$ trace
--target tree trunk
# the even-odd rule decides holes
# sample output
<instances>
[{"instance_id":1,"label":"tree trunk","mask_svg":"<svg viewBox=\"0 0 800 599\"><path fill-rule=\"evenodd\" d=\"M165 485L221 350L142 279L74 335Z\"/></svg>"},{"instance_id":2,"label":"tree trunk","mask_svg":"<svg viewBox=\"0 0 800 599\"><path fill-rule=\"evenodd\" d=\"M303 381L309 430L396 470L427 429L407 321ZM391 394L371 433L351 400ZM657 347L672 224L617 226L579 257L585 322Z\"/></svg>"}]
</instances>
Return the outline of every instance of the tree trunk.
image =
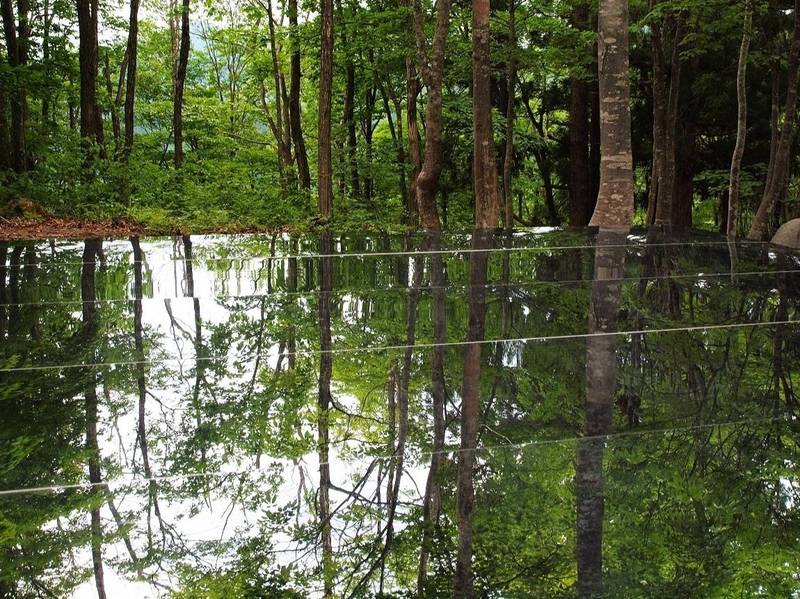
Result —
<instances>
[{"instance_id":1,"label":"tree trunk","mask_svg":"<svg viewBox=\"0 0 800 599\"><path fill-rule=\"evenodd\" d=\"M583 227L588 225L593 207L594 199L591 194L591 172L589 154L590 131L589 120L589 85L583 77L572 76L570 80L569 129L570 164L569 169L569 225L575 227ZM572 26L580 32L588 27L588 8L584 6L574 7L571 17Z\"/></svg>"},{"instance_id":2,"label":"tree trunk","mask_svg":"<svg viewBox=\"0 0 800 599\"><path fill-rule=\"evenodd\" d=\"M331 350L331 319L330 298L333 287L333 265L331 255L333 248L331 233L327 232L322 235L320 250L325 257L320 258L320 293L319 297L320 357L320 365L318 395L318 452L320 480L319 485L319 518L321 529L322 562L325 597L333 597L333 579L334 581L331 515L329 493L330 488L329 421L331 400L332 355Z\"/></svg>"},{"instance_id":3,"label":"tree trunk","mask_svg":"<svg viewBox=\"0 0 800 599\"><path fill-rule=\"evenodd\" d=\"M600 186L600 166L601 162L600 155L600 107L598 83L595 80L592 84L590 92L591 121L590 126L590 158L591 180L591 193L590 208L589 212L593 213L596 204Z\"/></svg>"},{"instance_id":4,"label":"tree trunk","mask_svg":"<svg viewBox=\"0 0 800 599\"><path fill-rule=\"evenodd\" d=\"M675 224L676 184L676 168L678 137L678 125L681 73L680 45L683 37L683 17L676 17L670 68L670 82L664 124L663 151L664 157L658 185L658 194L656 206L655 224Z\"/></svg>"},{"instance_id":5,"label":"tree trunk","mask_svg":"<svg viewBox=\"0 0 800 599\"><path fill-rule=\"evenodd\" d=\"M460 599L470 598L474 596L472 565L473 544L472 517L474 498L473 474L479 422L481 362L481 343L484 338L485 323L488 252L484 251L491 246L491 232L483 228L477 228L473 233L469 263L470 272L469 284L467 345L464 350L461 417L461 440L458 458L456 498L458 531L457 557L454 584L454 596Z\"/></svg>"},{"instance_id":6,"label":"tree trunk","mask_svg":"<svg viewBox=\"0 0 800 599\"><path fill-rule=\"evenodd\" d=\"M417 118L417 101L420 85L414 59L407 56L406 64L407 125L410 167L409 188L407 193L408 203L406 211L407 215L407 225L416 225L419 217L417 199L417 181L421 168L420 137Z\"/></svg>"},{"instance_id":7,"label":"tree trunk","mask_svg":"<svg viewBox=\"0 0 800 599\"><path fill-rule=\"evenodd\" d=\"M352 198L358 198L361 194L357 158L357 140L354 116L355 90L355 67L352 61L348 60L346 67L346 80L343 110L343 119L347 135L347 159L350 182L350 194ZM346 48L347 43L345 38L342 38L343 44Z\"/></svg>"},{"instance_id":8,"label":"tree trunk","mask_svg":"<svg viewBox=\"0 0 800 599\"><path fill-rule=\"evenodd\" d=\"M126 54L128 62L127 67L125 91L124 118L124 141L122 154L123 160L127 161L133 146L134 128L134 110L137 70L138 42L138 13L140 0L131 0L128 37Z\"/></svg>"},{"instance_id":9,"label":"tree trunk","mask_svg":"<svg viewBox=\"0 0 800 599\"><path fill-rule=\"evenodd\" d=\"M309 166L302 128L300 97L301 67L300 44L298 30L298 9L297 0L289 0L288 4L289 32L289 39L291 50L291 69L289 95L289 109L291 134L294 147L294 155L298 171L298 176L302 189L309 190L311 185Z\"/></svg>"},{"instance_id":10,"label":"tree trunk","mask_svg":"<svg viewBox=\"0 0 800 599\"><path fill-rule=\"evenodd\" d=\"M21 67L24 63L23 57L27 53L22 49L24 34L20 29L18 38L12 0L1 0L0 5L2 16L8 62L16 79L15 85L16 89L10 94L11 118L11 133L13 168L18 174L27 170L26 117L27 113L27 98L26 89L22 79ZM20 13L20 26L23 18Z\"/></svg>"},{"instance_id":11,"label":"tree trunk","mask_svg":"<svg viewBox=\"0 0 800 599\"><path fill-rule=\"evenodd\" d=\"M472 14L473 118L474 145L473 168L475 203L475 226L480 229L494 228L497 224L499 216L499 197L492 123L491 84L490 35L489 23L490 17L490 0L472 0Z\"/></svg>"},{"instance_id":12,"label":"tree trunk","mask_svg":"<svg viewBox=\"0 0 800 599\"><path fill-rule=\"evenodd\" d=\"M173 131L174 153L174 164L176 169L180 169L183 165L184 160L183 143L183 123L182 118L183 100L190 45L189 12L190 4L189 0L182 0L180 38L177 66L175 74L175 85L173 103Z\"/></svg>"},{"instance_id":13,"label":"tree trunk","mask_svg":"<svg viewBox=\"0 0 800 599\"><path fill-rule=\"evenodd\" d=\"M736 238L739 209L739 193L741 164L745 148L746 134L747 101L746 88L746 73L752 21L752 11L751 0L746 0L744 10L743 29L738 61L736 86L737 90L737 130L735 146L731 162L729 186L727 224L726 231L729 238Z\"/></svg>"},{"instance_id":14,"label":"tree trunk","mask_svg":"<svg viewBox=\"0 0 800 599\"><path fill-rule=\"evenodd\" d=\"M757 211L747 236L748 240L762 240L766 236L769 219L778 200L783 193L787 185L793 138L797 115L798 81L800 62L800 0L795 0L794 7L794 30L789 53L787 73L787 87L783 123L781 127L773 162L767 176L767 182Z\"/></svg>"},{"instance_id":15,"label":"tree trunk","mask_svg":"<svg viewBox=\"0 0 800 599\"><path fill-rule=\"evenodd\" d=\"M0 170L6 170L13 167L13 151L11 141L11 130L9 125L7 112L8 104L8 97L5 88L0 88Z\"/></svg>"},{"instance_id":16,"label":"tree trunk","mask_svg":"<svg viewBox=\"0 0 800 599\"><path fill-rule=\"evenodd\" d=\"M319 98L318 151L318 178L319 212L321 216L328 218L332 217L333 205L333 196L331 150L331 105L333 70L333 0L321 0L321 42Z\"/></svg>"},{"instance_id":17,"label":"tree trunk","mask_svg":"<svg viewBox=\"0 0 800 599\"><path fill-rule=\"evenodd\" d=\"M109 109L110 116L112 123L112 133L114 142L115 154L120 147L121 139L121 133L118 106L115 101L115 97L113 85L111 77L111 71L109 51L104 51L104 60L103 71L106 89L110 104Z\"/></svg>"},{"instance_id":18,"label":"tree trunk","mask_svg":"<svg viewBox=\"0 0 800 599\"><path fill-rule=\"evenodd\" d=\"M601 334L615 332L619 307L621 287L620 281L624 269L626 229L605 230L601 228L597 242L590 314L590 335L586 342L586 385L584 438L578 441L576 467L576 534L577 596L582 599L592 599L603 596L602 563L602 551L604 500L603 455L606 442L605 436L610 428L616 384L616 357L614 336Z\"/></svg>"},{"instance_id":19,"label":"tree trunk","mask_svg":"<svg viewBox=\"0 0 800 599\"><path fill-rule=\"evenodd\" d=\"M436 26L429 61L425 49L427 41L424 31L424 19L420 0L414 0L414 26L419 66L422 72L427 89L427 99L425 119L425 142L424 157L415 184L417 207L422 225L428 231L437 231L441 229L436 203L436 198L442 167L442 88L446 41L449 26L450 0L438 0L436 12Z\"/></svg>"},{"instance_id":20,"label":"tree trunk","mask_svg":"<svg viewBox=\"0 0 800 599\"><path fill-rule=\"evenodd\" d=\"M665 155L664 143L666 123L666 99L665 68L663 52L663 42L661 30L661 22L657 19L652 26L652 82L653 126L652 159L651 181L648 200L647 223L651 224L655 223L659 190L664 171Z\"/></svg>"},{"instance_id":21,"label":"tree trunk","mask_svg":"<svg viewBox=\"0 0 800 599\"><path fill-rule=\"evenodd\" d=\"M601 0L599 9L598 30L598 56L600 107L601 148L600 187L597 203L590 225L610 227L626 227L630 225L633 213L633 180L632 161L628 39L628 0Z\"/></svg>"},{"instance_id":22,"label":"tree trunk","mask_svg":"<svg viewBox=\"0 0 800 599\"><path fill-rule=\"evenodd\" d=\"M288 184L285 173L292 163L290 144L290 131L285 129L284 125L283 106L282 102L280 69L271 0L267 0L268 26L275 95L275 106L274 131L278 148L279 169L282 198L287 198L288 190ZM263 98L264 110L267 111L266 98Z\"/></svg>"},{"instance_id":23,"label":"tree trunk","mask_svg":"<svg viewBox=\"0 0 800 599\"><path fill-rule=\"evenodd\" d=\"M80 78L80 127L81 137L102 146L103 142L103 129L101 113L98 107L96 94L98 67L98 5L97 0L78 0L77 4L80 41L79 46Z\"/></svg>"},{"instance_id":24,"label":"tree trunk","mask_svg":"<svg viewBox=\"0 0 800 599\"><path fill-rule=\"evenodd\" d=\"M511 231L513 227L513 200L512 177L513 162L515 110L516 55L517 37L516 39L515 0L509 0L509 21L508 42L509 56L507 68L507 94L505 144L503 167L503 183L504 227L507 231Z\"/></svg>"}]
</instances>

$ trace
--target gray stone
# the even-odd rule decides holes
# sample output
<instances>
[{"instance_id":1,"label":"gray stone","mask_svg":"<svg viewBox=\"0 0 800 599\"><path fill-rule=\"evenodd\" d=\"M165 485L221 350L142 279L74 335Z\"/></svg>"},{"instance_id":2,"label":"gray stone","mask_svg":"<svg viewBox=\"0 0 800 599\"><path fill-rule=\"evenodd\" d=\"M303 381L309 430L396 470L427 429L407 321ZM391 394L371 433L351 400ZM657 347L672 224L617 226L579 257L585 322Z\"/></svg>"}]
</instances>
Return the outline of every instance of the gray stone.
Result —
<instances>
[{"instance_id":1,"label":"gray stone","mask_svg":"<svg viewBox=\"0 0 800 599\"><path fill-rule=\"evenodd\" d=\"M771 242L774 244L792 248L795 249L800 249L800 217L789 221L782 225L772 238Z\"/></svg>"}]
</instances>

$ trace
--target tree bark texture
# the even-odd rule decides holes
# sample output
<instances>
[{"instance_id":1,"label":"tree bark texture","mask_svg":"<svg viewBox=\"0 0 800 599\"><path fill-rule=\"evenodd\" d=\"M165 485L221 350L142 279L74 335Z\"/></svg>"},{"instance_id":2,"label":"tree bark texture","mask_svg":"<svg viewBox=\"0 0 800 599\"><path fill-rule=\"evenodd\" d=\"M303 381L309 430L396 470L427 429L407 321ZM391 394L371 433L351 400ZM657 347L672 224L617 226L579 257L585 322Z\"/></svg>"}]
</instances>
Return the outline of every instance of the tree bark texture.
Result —
<instances>
[{"instance_id":1,"label":"tree bark texture","mask_svg":"<svg viewBox=\"0 0 800 599\"><path fill-rule=\"evenodd\" d=\"M589 85L585 78L573 75L570 79L569 120L569 150L570 154L569 177L569 225L575 227L584 227L589 223L594 205L591 187L592 187L589 151L590 137L590 129L589 112L590 108ZM588 9L585 5L573 8L571 18L572 26L580 32L588 27Z\"/></svg>"},{"instance_id":2,"label":"tree bark texture","mask_svg":"<svg viewBox=\"0 0 800 599\"><path fill-rule=\"evenodd\" d=\"M319 213L322 217L331 218L333 210L333 194L331 148L331 110L333 67L333 0L321 0L321 42L319 98L318 149L318 191L319 201L318 205Z\"/></svg>"},{"instance_id":3,"label":"tree bark texture","mask_svg":"<svg viewBox=\"0 0 800 599\"><path fill-rule=\"evenodd\" d=\"M600 185L597 202L590 224L608 227L628 227L633 216L633 180L632 161L628 37L628 0L601 0L599 8L598 31L598 66L600 105L601 152Z\"/></svg>"},{"instance_id":4,"label":"tree bark texture","mask_svg":"<svg viewBox=\"0 0 800 599\"><path fill-rule=\"evenodd\" d=\"M499 203L498 176L495 159L495 150L493 138L491 92L490 25L490 0L472 0L472 56L473 78L473 123L474 145L473 169L475 204L475 226L480 229L494 228L497 224L499 216Z\"/></svg>"},{"instance_id":5,"label":"tree bark texture","mask_svg":"<svg viewBox=\"0 0 800 599\"><path fill-rule=\"evenodd\" d=\"M174 163L176 168L181 168L184 162L183 141L183 101L190 46L189 0L183 0L181 12L180 44L179 49L175 80L175 86L173 102L173 131L174 153Z\"/></svg>"},{"instance_id":6,"label":"tree bark texture","mask_svg":"<svg viewBox=\"0 0 800 599\"><path fill-rule=\"evenodd\" d=\"M101 145L103 141L103 131L102 116L98 106L96 93L98 70L98 5L97 0L78 0L77 5L79 32L80 98L80 127L81 137Z\"/></svg>"}]
</instances>

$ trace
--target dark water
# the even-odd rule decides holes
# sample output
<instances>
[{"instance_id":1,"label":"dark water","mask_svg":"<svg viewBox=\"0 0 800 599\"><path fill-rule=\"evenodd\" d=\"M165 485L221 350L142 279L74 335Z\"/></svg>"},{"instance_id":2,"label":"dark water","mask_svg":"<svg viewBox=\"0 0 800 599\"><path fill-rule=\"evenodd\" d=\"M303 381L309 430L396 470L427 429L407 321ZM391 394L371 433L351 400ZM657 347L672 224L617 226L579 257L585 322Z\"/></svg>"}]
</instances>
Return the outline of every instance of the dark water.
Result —
<instances>
[{"instance_id":1,"label":"dark water","mask_svg":"<svg viewBox=\"0 0 800 599\"><path fill-rule=\"evenodd\" d=\"M800 257L762 244L730 244L714 236L548 232L513 236L305 237L235 236L0 245L0 597L113 597L280 597L331 596L438 597L462 593L495 597L800 597L800 482L797 477L800 379Z\"/></svg>"}]
</instances>

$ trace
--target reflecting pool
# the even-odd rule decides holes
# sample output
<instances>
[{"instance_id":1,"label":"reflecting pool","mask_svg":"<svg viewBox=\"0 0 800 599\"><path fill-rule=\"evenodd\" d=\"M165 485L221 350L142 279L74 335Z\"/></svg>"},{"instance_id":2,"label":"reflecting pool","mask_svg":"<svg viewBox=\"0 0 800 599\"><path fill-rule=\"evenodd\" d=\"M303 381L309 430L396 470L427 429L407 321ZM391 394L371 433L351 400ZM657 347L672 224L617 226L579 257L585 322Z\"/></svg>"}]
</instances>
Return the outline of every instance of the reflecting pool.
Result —
<instances>
[{"instance_id":1,"label":"reflecting pool","mask_svg":"<svg viewBox=\"0 0 800 599\"><path fill-rule=\"evenodd\" d=\"M0 244L0 597L765 597L800 597L800 421L800 256L763 243L729 242L713 235L638 230L425 236L251 235Z\"/></svg>"}]
</instances>

